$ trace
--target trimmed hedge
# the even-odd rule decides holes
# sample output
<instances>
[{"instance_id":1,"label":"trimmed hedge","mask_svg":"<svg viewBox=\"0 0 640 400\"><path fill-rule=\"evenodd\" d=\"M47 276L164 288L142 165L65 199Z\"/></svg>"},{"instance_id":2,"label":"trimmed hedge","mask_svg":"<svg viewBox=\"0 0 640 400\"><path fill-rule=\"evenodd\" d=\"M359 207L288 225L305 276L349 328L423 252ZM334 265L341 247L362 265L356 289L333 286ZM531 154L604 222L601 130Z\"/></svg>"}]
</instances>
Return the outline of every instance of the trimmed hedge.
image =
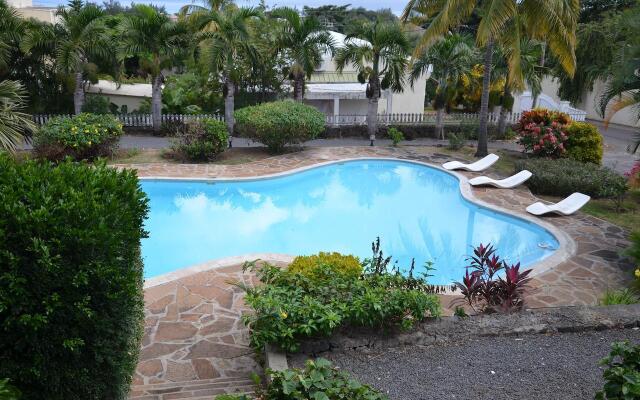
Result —
<instances>
[{"instance_id":1,"label":"trimmed hedge","mask_svg":"<svg viewBox=\"0 0 640 400\"><path fill-rule=\"evenodd\" d=\"M298 256L289 264L288 269L289 272L302 274L313 280L323 280L327 278L323 272L327 270L333 274L337 274L346 277L358 278L362 274L363 270L358 258L352 255L345 255L335 252L330 253L326 252L321 252L316 255L304 256Z\"/></svg>"},{"instance_id":2,"label":"trimmed hedge","mask_svg":"<svg viewBox=\"0 0 640 400\"><path fill-rule=\"evenodd\" d=\"M226 126L224 122L208 118L199 121L187 124L183 128L176 131L176 140L172 147L174 155L179 159L189 161L209 161L213 160L228 147L229 138Z\"/></svg>"},{"instance_id":3,"label":"trimmed hedge","mask_svg":"<svg viewBox=\"0 0 640 400\"><path fill-rule=\"evenodd\" d=\"M580 192L596 198L607 198L618 199L622 197L628 189L626 180L611 169L590 163L585 163L567 158L554 160L548 159L533 159L517 161L515 165L515 173L525 169L532 172L533 176L525 183L534 194L558 196L567 196L575 192Z\"/></svg>"},{"instance_id":4,"label":"trimmed hedge","mask_svg":"<svg viewBox=\"0 0 640 400\"><path fill-rule=\"evenodd\" d=\"M149 206L134 171L118 171L101 164L93 166L66 161L56 165L34 161L18 163L6 156L0 157L0 377L6 377L29 399L57 400L120 399L127 398L143 331L143 267L140 252L140 240L147 235L142 226Z\"/></svg>"},{"instance_id":5,"label":"trimmed hedge","mask_svg":"<svg viewBox=\"0 0 640 400\"><path fill-rule=\"evenodd\" d=\"M583 122L572 122L567 129L567 133L568 139L566 144L567 156L578 161L584 162L588 162L600 165L603 157L603 140L601 134L595 126L589 123Z\"/></svg>"},{"instance_id":6,"label":"trimmed hedge","mask_svg":"<svg viewBox=\"0 0 640 400\"><path fill-rule=\"evenodd\" d=\"M277 101L243 108L235 112L236 130L242 137L250 138L267 146L270 152L279 153L283 151L286 145L299 144L315 138L325 130L325 115L313 107L292 101Z\"/></svg>"},{"instance_id":7,"label":"trimmed hedge","mask_svg":"<svg viewBox=\"0 0 640 400\"><path fill-rule=\"evenodd\" d=\"M37 131L34 137L34 149L38 157L54 161L59 161L69 156L76 160L93 159L97 157L111 156L117 148L119 138L123 133L122 124L112 115L105 115L86 113L71 117L56 117L51 119Z\"/></svg>"}]
</instances>

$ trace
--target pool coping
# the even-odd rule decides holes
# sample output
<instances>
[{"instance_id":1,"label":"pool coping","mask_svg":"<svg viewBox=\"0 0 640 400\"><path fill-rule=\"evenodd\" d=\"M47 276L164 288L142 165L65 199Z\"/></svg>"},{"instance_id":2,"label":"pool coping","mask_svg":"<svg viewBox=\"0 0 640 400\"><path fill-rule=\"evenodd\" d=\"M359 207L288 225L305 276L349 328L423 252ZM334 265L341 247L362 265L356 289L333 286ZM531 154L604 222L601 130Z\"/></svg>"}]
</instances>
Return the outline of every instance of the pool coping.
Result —
<instances>
[{"instance_id":1,"label":"pool coping","mask_svg":"<svg viewBox=\"0 0 640 400\"><path fill-rule=\"evenodd\" d=\"M189 181L202 182L235 182L271 179L295 174L324 166L354 161L379 160L393 161L416 164L444 172L458 179L460 192L465 200L490 210L508 215L542 227L555 237L559 244L557 249L550 255L539 261L528 266L532 271L529 277L534 277L546 272L570 258L576 254L576 244L569 234L540 218L535 217L523 212L515 212L486 202L474 195L468 177L458 172L447 170L438 165L416 160L392 157L367 157L352 157L322 162L275 173L256 176L242 177L184 177L146 176L138 179L143 180ZM295 256L277 253L251 253L242 255L214 259L201 263L183 268L151 278L145 279L144 284L144 290L167 283L198 273L257 260L288 263L292 261Z\"/></svg>"}]
</instances>

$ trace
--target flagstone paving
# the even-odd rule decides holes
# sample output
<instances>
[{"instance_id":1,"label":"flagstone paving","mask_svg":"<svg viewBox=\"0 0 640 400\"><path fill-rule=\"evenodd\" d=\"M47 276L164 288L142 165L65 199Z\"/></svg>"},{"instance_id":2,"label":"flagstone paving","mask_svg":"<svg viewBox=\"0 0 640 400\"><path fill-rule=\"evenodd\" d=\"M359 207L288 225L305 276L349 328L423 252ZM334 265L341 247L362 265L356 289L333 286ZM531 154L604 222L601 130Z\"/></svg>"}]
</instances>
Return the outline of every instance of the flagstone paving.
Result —
<instances>
[{"instance_id":1,"label":"flagstone paving","mask_svg":"<svg viewBox=\"0 0 640 400\"><path fill-rule=\"evenodd\" d=\"M255 277L242 272L241 265L219 268L211 269L145 289L146 320L142 351L132 388L131 399L142 400L197 399L211 399L217 394L229 392L251 392L253 387L250 377L252 373L262 373L258 358L249 345L248 331L241 321L242 314L248 311L244 305L242 291L236 284L255 285ZM543 220L565 232L575 243L575 253L563 262L535 277L532 282L533 290L527 298L527 307L595 304L607 289L620 287L632 279L633 264L621 254L628 245L628 232L612 224L581 213L568 217L548 217ZM388 147L337 147L333 148L315 148L239 165L176 164L118 164L116 168L136 168L140 177L221 178L257 176L277 173L334 160L362 157L395 157L439 164L452 158L431 147L392 148ZM526 206L537 200L525 187L515 190L473 188L473 195L483 201L521 214ZM447 306L451 296L445 296L442 303Z\"/></svg>"}]
</instances>

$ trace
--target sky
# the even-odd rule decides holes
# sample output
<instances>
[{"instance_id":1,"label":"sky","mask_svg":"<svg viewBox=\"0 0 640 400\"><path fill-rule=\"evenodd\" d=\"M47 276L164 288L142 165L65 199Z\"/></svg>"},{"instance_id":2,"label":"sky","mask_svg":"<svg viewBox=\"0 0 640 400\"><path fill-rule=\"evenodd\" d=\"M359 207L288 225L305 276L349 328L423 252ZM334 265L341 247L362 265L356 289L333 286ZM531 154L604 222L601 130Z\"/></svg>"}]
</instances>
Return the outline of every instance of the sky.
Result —
<instances>
[{"instance_id":1,"label":"sky","mask_svg":"<svg viewBox=\"0 0 640 400\"><path fill-rule=\"evenodd\" d=\"M276 6L284 6L295 7L302 10L304 5L314 7L329 4L340 5L351 4L352 7L362 7L374 10L389 8L396 14L399 15L406 3L406 0L378 0L374 1L368 0L353 0L349 1L333 0L266 0L267 5L271 7ZM140 1L140 3L151 3L165 6L168 12L176 12L182 6L190 3L190 0L159 0L155 1ZM33 0L34 6L55 6L67 4L67 0ZM247 6L257 5L259 0L237 0L236 3L240 5ZM121 4L128 4L129 0L120 0ZM93 0L92 2L101 4L103 0Z\"/></svg>"}]
</instances>

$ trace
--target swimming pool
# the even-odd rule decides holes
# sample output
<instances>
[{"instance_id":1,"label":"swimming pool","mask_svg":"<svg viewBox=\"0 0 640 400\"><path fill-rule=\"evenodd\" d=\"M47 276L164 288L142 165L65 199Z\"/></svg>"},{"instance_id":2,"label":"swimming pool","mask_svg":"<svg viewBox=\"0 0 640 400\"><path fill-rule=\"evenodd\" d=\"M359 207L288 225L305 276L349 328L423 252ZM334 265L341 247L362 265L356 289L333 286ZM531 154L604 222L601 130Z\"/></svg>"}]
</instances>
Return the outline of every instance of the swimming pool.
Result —
<instances>
[{"instance_id":1,"label":"swimming pool","mask_svg":"<svg viewBox=\"0 0 640 400\"><path fill-rule=\"evenodd\" d=\"M371 256L371 242L379 235L385 255L392 255L402 269L407 269L414 257L417 268L432 260L436 269L430 283L448 284L464 275L465 258L478 243L495 244L500 255L509 261L530 265L550 255L558 246L558 241L550 232L533 223L479 206L466 200L461 194L457 177L440 170L416 163L392 160L357 160L325 165L288 175L264 179L228 181L141 180L141 186L150 198L150 213L145 225L151 236L142 242L145 276L149 278L214 259L251 253L313 254L322 251L337 251L365 258Z\"/></svg>"}]
</instances>

